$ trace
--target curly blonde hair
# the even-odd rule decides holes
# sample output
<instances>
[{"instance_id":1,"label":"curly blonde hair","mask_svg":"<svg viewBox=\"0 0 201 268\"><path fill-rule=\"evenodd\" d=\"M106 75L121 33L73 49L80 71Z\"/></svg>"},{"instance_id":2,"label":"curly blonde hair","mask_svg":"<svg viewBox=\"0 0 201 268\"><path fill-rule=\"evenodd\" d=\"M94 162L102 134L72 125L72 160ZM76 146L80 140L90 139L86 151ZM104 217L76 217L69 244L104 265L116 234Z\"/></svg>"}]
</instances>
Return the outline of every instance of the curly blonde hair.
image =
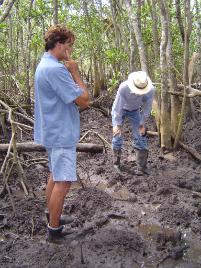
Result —
<instances>
[{"instance_id":1,"label":"curly blonde hair","mask_svg":"<svg viewBox=\"0 0 201 268\"><path fill-rule=\"evenodd\" d=\"M47 51L54 48L57 42L64 44L67 40L70 44L70 42L74 42L75 38L75 37L74 33L65 26L63 25L58 25L60 24L53 26L51 26L45 34L45 39L44 37L45 43L45 50Z\"/></svg>"}]
</instances>

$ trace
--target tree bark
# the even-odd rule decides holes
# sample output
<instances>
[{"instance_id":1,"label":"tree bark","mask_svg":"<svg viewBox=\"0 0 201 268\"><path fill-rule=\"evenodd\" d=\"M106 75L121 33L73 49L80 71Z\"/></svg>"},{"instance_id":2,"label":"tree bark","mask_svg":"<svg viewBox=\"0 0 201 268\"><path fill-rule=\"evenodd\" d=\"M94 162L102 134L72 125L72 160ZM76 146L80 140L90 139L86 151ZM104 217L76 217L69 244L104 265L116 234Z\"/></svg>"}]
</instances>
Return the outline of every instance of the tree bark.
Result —
<instances>
[{"instance_id":1,"label":"tree bark","mask_svg":"<svg viewBox=\"0 0 201 268\"><path fill-rule=\"evenodd\" d=\"M94 80L93 93L93 97L96 98L100 95L100 82L99 77L100 79L99 72L99 67L98 69L99 65L98 67L97 56L95 52L93 55L93 65L94 73L93 71L94 75Z\"/></svg>"},{"instance_id":2,"label":"tree bark","mask_svg":"<svg viewBox=\"0 0 201 268\"><path fill-rule=\"evenodd\" d=\"M160 128L161 138L161 147L164 148L169 149L172 147L171 143L171 139L170 108L170 100L168 92L168 88L167 71L168 71L167 64L166 52L168 41L168 22L167 9L166 4L164 0L159 1L161 15L162 33L160 51L160 56L161 78L161 124Z\"/></svg>"},{"instance_id":3,"label":"tree bark","mask_svg":"<svg viewBox=\"0 0 201 268\"><path fill-rule=\"evenodd\" d=\"M132 0L126 0L126 4L128 9L128 13L131 19L131 23L132 23L131 27L133 27L137 44L139 52L141 67L142 70L148 73L147 64L147 59L145 51L145 49L144 45L141 31L139 27L139 24L136 13L136 6L135 9L134 13L133 11L133 7L131 1Z\"/></svg>"},{"instance_id":4,"label":"tree bark","mask_svg":"<svg viewBox=\"0 0 201 268\"><path fill-rule=\"evenodd\" d=\"M58 24L58 0L53 0L53 23L54 25Z\"/></svg>"},{"instance_id":5,"label":"tree bark","mask_svg":"<svg viewBox=\"0 0 201 268\"><path fill-rule=\"evenodd\" d=\"M176 12L176 17L178 22L179 28L181 35L183 43L184 43L184 27L182 22L181 13L181 7L180 0L175 0Z\"/></svg>"},{"instance_id":6,"label":"tree bark","mask_svg":"<svg viewBox=\"0 0 201 268\"><path fill-rule=\"evenodd\" d=\"M2 23L6 18L8 16L11 9L16 0L10 0L4 10L2 15L0 17L0 23Z\"/></svg>"},{"instance_id":7,"label":"tree bark","mask_svg":"<svg viewBox=\"0 0 201 268\"><path fill-rule=\"evenodd\" d=\"M201 30L201 21L200 17L201 11L201 2L197 0L195 0L195 6L196 12L195 16L196 24L196 40L197 38L196 47L196 51L199 55L199 57L196 64L193 78L195 83L201 81L201 44L201 34L200 36Z\"/></svg>"},{"instance_id":8,"label":"tree bark","mask_svg":"<svg viewBox=\"0 0 201 268\"><path fill-rule=\"evenodd\" d=\"M185 0L184 3L184 28L184 56L183 75L184 94L183 98L181 110L181 114L177 131L174 143L174 149L176 149L182 132L183 124L185 117L186 111L186 107L188 90L187 85L189 86L188 70L189 54L189 48L190 38L192 27L192 19L190 9L190 0Z\"/></svg>"},{"instance_id":9,"label":"tree bark","mask_svg":"<svg viewBox=\"0 0 201 268\"><path fill-rule=\"evenodd\" d=\"M135 63L135 37L134 32L132 27L130 27L130 48L129 63L129 69L130 73L135 71L136 70ZM131 24L131 19L130 21L130 26Z\"/></svg>"},{"instance_id":10,"label":"tree bark","mask_svg":"<svg viewBox=\"0 0 201 268\"><path fill-rule=\"evenodd\" d=\"M200 54L201 52L201 35L200 37L201 29L201 23L200 18L201 6L200 8L201 3L198 3L198 0L195 0L196 14L196 23L197 39L197 49Z\"/></svg>"},{"instance_id":11,"label":"tree bark","mask_svg":"<svg viewBox=\"0 0 201 268\"><path fill-rule=\"evenodd\" d=\"M30 45L32 32L31 25L31 11L33 6L34 0L31 0L30 2L28 14L27 23L27 33L28 31L26 46L25 58L26 66L25 70L26 76L26 93L27 97L26 99L27 109L26 109L29 115L33 114L32 113L31 108L31 89L30 82L31 64L31 52Z\"/></svg>"},{"instance_id":12,"label":"tree bark","mask_svg":"<svg viewBox=\"0 0 201 268\"><path fill-rule=\"evenodd\" d=\"M160 67L159 66L159 57L160 53L159 46L158 26L158 19L156 9L156 0L148 0L149 7L151 12L152 21L152 25L153 41L154 59L154 63L156 68Z\"/></svg>"},{"instance_id":13,"label":"tree bark","mask_svg":"<svg viewBox=\"0 0 201 268\"><path fill-rule=\"evenodd\" d=\"M115 44L116 48L120 49L120 33L117 25L116 14L117 13L116 6L116 1L112 0L108 1L110 2L110 6L111 10L112 18L114 28L115 40Z\"/></svg>"},{"instance_id":14,"label":"tree bark","mask_svg":"<svg viewBox=\"0 0 201 268\"><path fill-rule=\"evenodd\" d=\"M97 49L92 46L91 49L90 63L91 69L90 68L91 74L91 84L94 84L93 89L93 95L94 97L98 97L100 93L100 87L99 72L99 68L97 56ZM90 14L89 13L88 6L90 3L89 1L85 0L83 2L83 8L85 16L85 22L86 26L89 30L89 36L91 39L93 44L95 44L94 36L92 31L93 27L93 23L91 20ZM94 82L92 78L92 77L94 74ZM94 5L93 2L92 4Z\"/></svg>"},{"instance_id":15,"label":"tree bark","mask_svg":"<svg viewBox=\"0 0 201 268\"><path fill-rule=\"evenodd\" d=\"M176 92L177 90L177 82L176 77L174 60L173 53L172 42L172 38L170 28L171 23L170 20L170 15L167 8L167 15L168 21L167 19L168 29L168 41L167 46L166 53L168 68L168 76L170 88L171 93L172 92ZM170 96L171 110L171 133L172 137L175 137L179 121L179 114L181 107L181 103L179 99L176 95L172 95Z\"/></svg>"}]
</instances>

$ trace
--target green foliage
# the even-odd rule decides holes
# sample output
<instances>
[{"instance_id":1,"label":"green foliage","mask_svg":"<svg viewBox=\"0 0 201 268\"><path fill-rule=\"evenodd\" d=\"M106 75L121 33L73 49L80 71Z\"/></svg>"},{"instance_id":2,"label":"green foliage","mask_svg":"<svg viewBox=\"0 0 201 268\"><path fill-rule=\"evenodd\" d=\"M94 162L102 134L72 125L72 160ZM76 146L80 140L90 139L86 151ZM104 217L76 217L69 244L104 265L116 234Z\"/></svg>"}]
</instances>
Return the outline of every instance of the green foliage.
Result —
<instances>
[{"instance_id":1,"label":"green foliage","mask_svg":"<svg viewBox=\"0 0 201 268\"><path fill-rule=\"evenodd\" d=\"M156 117L157 113L157 111L153 109L151 111L151 116Z\"/></svg>"},{"instance_id":2,"label":"green foliage","mask_svg":"<svg viewBox=\"0 0 201 268\"><path fill-rule=\"evenodd\" d=\"M108 85L107 89L110 95L112 95L119 85L119 83L121 75L120 73L115 73L115 75L111 78L108 80Z\"/></svg>"},{"instance_id":3,"label":"green foliage","mask_svg":"<svg viewBox=\"0 0 201 268\"><path fill-rule=\"evenodd\" d=\"M36 33L33 34L30 44L30 49L34 49L32 48L36 47L40 48L42 43L43 43L43 39L41 35L42 34L40 34L36 32Z\"/></svg>"},{"instance_id":4,"label":"green foliage","mask_svg":"<svg viewBox=\"0 0 201 268\"><path fill-rule=\"evenodd\" d=\"M155 68L154 71L155 82L156 81L160 81L161 73L160 74L160 69L159 68Z\"/></svg>"},{"instance_id":5,"label":"green foliage","mask_svg":"<svg viewBox=\"0 0 201 268\"><path fill-rule=\"evenodd\" d=\"M114 65L119 63L120 62L126 61L128 59L126 54L120 50L116 48L112 47L114 48L110 48L106 50L105 51L105 58L107 63L110 64Z\"/></svg>"},{"instance_id":6,"label":"green foliage","mask_svg":"<svg viewBox=\"0 0 201 268\"><path fill-rule=\"evenodd\" d=\"M5 22L1 22L3 23L0 23L0 33L4 31L7 27L7 24Z\"/></svg>"},{"instance_id":7,"label":"green foliage","mask_svg":"<svg viewBox=\"0 0 201 268\"><path fill-rule=\"evenodd\" d=\"M115 30L110 5L102 1L102 9L98 3L101 1L58 0L59 7L58 12L59 22L68 26L76 34L76 40L74 48L73 57L82 63L84 71L93 69L93 61L95 57L97 62L102 64L105 74L108 79L107 83L110 89L115 89L118 85L122 78L128 71L130 52L130 26L128 14L124 1L112 1L115 8L115 18L120 34L120 39L119 46L116 48L115 35ZM16 1L14 8L11 11L11 17L0 24L0 60L3 62L5 71L10 72L10 66L11 64L21 84L25 86L26 72L24 60L24 55L30 51L31 59L31 66L30 73L31 79L33 79L34 65L44 50L43 38L44 33L53 22L53 0L35 0L30 11L30 0ZM150 69L149 73L153 74L156 81L160 82L160 68L154 66L159 60L159 54L156 62L153 58L153 40L151 10L152 6L148 5L147 1L142 1L141 16L140 18L143 40L148 57ZM173 55L177 72L177 76L182 73L183 65L183 45L176 16L175 6L168 0L167 2L169 10L171 33L173 48ZM199 48L200 44L197 43L196 22L200 17L199 13L196 18L194 9L193 14L193 24L190 47L191 53ZM156 10L158 17L158 28L159 40L161 36L161 28L159 7L157 3ZM139 68L138 55L136 55L136 68ZM183 1L181 1L182 15L184 21ZM12 34L12 48L11 45L11 36ZM132 12L137 12L134 8Z\"/></svg>"}]
</instances>

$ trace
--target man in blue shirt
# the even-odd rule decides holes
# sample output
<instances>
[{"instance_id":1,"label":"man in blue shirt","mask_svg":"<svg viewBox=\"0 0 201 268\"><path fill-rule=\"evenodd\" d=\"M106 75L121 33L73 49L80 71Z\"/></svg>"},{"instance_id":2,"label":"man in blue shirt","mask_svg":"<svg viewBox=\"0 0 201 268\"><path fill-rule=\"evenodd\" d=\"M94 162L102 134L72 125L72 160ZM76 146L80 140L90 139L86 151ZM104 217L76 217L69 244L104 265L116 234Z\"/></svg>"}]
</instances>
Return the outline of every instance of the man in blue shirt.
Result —
<instances>
[{"instance_id":1,"label":"man in blue shirt","mask_svg":"<svg viewBox=\"0 0 201 268\"><path fill-rule=\"evenodd\" d=\"M76 146L78 142L80 133L80 118L77 105L83 108L88 107L89 101L89 94L85 84L80 76L77 63L71 59L72 48L75 38L74 34L64 26L61 25L51 26L45 35L45 49L46 51L42 57L40 62L37 67L35 75L35 112L34 139L36 143L41 144L45 146L48 154L50 173L47 184L46 191L46 195L48 211L47 214L49 222L48 225L48 241L55 242L61 241L64 236L62 229L64 224L72 220L61 217L65 197L68 192L72 181L76 181ZM65 61L65 65L59 61Z\"/></svg>"},{"instance_id":2,"label":"man in blue shirt","mask_svg":"<svg viewBox=\"0 0 201 268\"><path fill-rule=\"evenodd\" d=\"M136 151L136 157L137 169L134 174L141 175L145 173L149 174L147 167L148 151L148 147L146 134L145 119L150 115L154 94L154 88L150 79L145 72L141 71L137 71L139 72L134 72L129 75L127 80L120 84L112 109L113 138L112 142L113 156L113 163L115 168L120 172L120 166L121 150L123 142L122 132L122 128L125 118L128 117L130 121L132 127L132 131L134 147Z\"/></svg>"}]
</instances>

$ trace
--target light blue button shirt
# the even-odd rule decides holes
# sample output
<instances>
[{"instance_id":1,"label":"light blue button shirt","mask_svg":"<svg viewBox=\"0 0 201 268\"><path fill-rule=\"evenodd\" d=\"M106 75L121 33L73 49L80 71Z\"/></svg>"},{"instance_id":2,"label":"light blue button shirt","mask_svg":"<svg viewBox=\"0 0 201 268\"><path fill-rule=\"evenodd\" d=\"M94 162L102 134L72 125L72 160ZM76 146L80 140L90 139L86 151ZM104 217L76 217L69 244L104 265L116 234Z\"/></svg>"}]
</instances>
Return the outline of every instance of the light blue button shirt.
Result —
<instances>
[{"instance_id":1,"label":"light blue button shirt","mask_svg":"<svg viewBox=\"0 0 201 268\"><path fill-rule=\"evenodd\" d=\"M43 56L36 70L35 77L35 106L34 141L47 147L68 147L75 146L79 140L80 132L80 118L78 109L74 101L78 97L84 92L78 85L76 85L70 73L65 66L54 57L47 52Z\"/></svg>"},{"instance_id":2,"label":"light blue button shirt","mask_svg":"<svg viewBox=\"0 0 201 268\"><path fill-rule=\"evenodd\" d=\"M141 108L142 109L141 116L141 120L140 124L143 124L145 119L149 116L151 111L153 99L155 91L154 86L147 94L141 95L137 95L131 92L131 91L127 85L127 81L123 81L120 85L112 107L112 115L113 127L117 125L122 125L122 118L123 110L133 111Z\"/></svg>"}]
</instances>

